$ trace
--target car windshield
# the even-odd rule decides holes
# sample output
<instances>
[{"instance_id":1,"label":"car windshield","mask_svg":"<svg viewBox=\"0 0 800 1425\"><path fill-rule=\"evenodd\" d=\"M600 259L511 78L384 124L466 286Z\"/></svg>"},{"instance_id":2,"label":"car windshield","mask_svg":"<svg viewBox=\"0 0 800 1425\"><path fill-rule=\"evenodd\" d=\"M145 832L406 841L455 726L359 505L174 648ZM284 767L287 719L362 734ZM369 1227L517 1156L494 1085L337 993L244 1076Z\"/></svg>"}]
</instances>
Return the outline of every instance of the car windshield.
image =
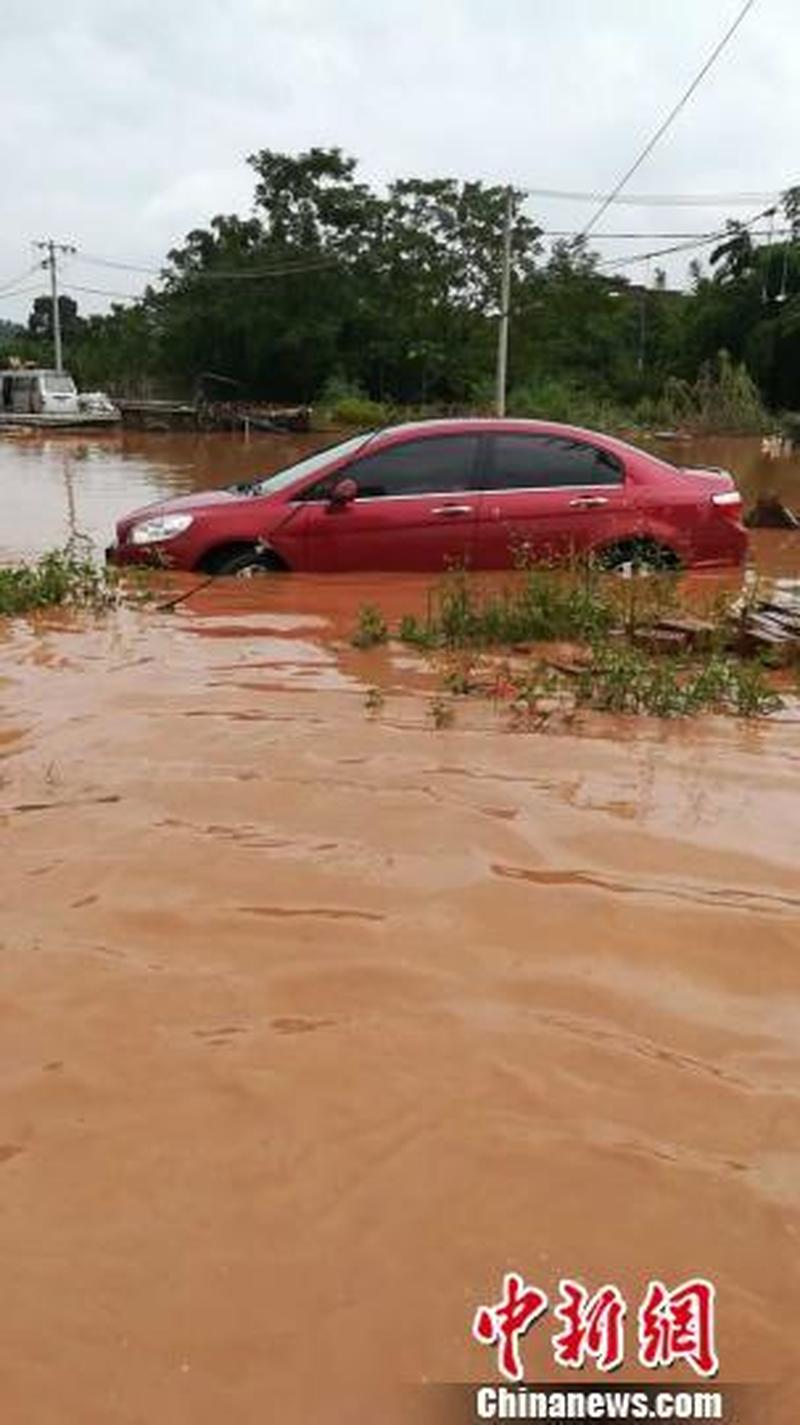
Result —
<instances>
[{"instance_id":1,"label":"car windshield","mask_svg":"<svg viewBox=\"0 0 800 1425\"><path fill-rule=\"evenodd\" d=\"M312 478L331 461L354 453L371 439L375 432L368 430L346 440L314 452L305 458L260 480L241 483L230 487L233 492L256 497L274 493L307 476Z\"/></svg>"}]
</instances>

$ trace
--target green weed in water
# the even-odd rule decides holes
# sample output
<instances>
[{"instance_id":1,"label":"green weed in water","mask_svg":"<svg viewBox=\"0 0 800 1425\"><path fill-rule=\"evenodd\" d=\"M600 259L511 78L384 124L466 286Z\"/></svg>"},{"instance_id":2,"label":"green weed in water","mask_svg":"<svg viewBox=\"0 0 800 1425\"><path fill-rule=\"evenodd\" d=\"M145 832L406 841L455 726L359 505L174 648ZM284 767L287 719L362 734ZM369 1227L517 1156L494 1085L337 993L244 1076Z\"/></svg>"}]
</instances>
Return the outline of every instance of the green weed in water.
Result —
<instances>
[{"instance_id":1,"label":"green weed in water","mask_svg":"<svg viewBox=\"0 0 800 1425\"><path fill-rule=\"evenodd\" d=\"M440 695L433 698L429 705L429 711L434 726L438 731L451 726L455 720L455 710L452 704Z\"/></svg>"},{"instance_id":2,"label":"green weed in water","mask_svg":"<svg viewBox=\"0 0 800 1425\"><path fill-rule=\"evenodd\" d=\"M783 702L768 683L763 666L736 658L714 654L698 665L679 657L648 654L626 644L607 644L595 646L593 660L576 675L574 686L577 703L604 711L621 714L646 714L662 718L682 717L709 711L748 717L766 716L780 708Z\"/></svg>"},{"instance_id":3,"label":"green weed in water","mask_svg":"<svg viewBox=\"0 0 800 1425\"><path fill-rule=\"evenodd\" d=\"M351 640L352 646L364 650L385 643L389 636L388 626L381 611L377 606L370 604L361 605L358 617L358 623Z\"/></svg>"}]
</instances>

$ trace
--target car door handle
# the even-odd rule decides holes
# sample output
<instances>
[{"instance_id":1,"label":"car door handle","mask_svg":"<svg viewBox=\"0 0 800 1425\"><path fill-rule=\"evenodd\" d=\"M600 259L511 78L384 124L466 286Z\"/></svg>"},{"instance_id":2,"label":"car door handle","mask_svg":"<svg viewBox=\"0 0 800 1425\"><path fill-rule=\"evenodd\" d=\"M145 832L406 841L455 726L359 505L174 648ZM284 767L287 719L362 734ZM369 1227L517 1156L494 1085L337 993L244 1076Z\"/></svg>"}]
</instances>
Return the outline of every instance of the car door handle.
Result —
<instances>
[{"instance_id":1,"label":"car door handle","mask_svg":"<svg viewBox=\"0 0 800 1425\"><path fill-rule=\"evenodd\" d=\"M586 496L573 499L569 502L571 507L588 508L603 506L608 503L608 498L601 496Z\"/></svg>"},{"instance_id":2,"label":"car door handle","mask_svg":"<svg viewBox=\"0 0 800 1425\"><path fill-rule=\"evenodd\" d=\"M445 506L434 507L431 512L434 515L450 516L459 515L466 515L472 512L473 507L470 505L443 505Z\"/></svg>"}]
</instances>

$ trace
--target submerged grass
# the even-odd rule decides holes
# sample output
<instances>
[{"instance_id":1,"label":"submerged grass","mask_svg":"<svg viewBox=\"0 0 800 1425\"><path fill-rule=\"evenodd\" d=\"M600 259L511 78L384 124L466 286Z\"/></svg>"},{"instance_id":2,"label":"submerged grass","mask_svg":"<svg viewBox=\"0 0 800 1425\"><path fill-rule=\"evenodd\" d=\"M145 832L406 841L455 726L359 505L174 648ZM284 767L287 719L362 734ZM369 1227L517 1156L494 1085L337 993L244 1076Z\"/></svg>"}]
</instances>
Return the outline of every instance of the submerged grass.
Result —
<instances>
[{"instance_id":1,"label":"submerged grass","mask_svg":"<svg viewBox=\"0 0 800 1425\"><path fill-rule=\"evenodd\" d=\"M555 712L572 716L577 708L670 718L713 712L760 718L779 710L783 701L770 682L769 656L746 657L735 647L742 617L742 595L717 593L702 613L682 603L675 574L620 580L589 566L565 571L538 568L523 570L503 588L481 583L461 572L450 573L429 595L426 616L406 615L400 620L397 637L437 658L442 689L455 699L479 692L503 700L529 726L543 726ZM362 610L359 647L385 641L389 630L378 609ZM568 669L530 644L578 643L583 651ZM744 601L750 607L755 597L752 593Z\"/></svg>"},{"instance_id":2,"label":"submerged grass","mask_svg":"<svg viewBox=\"0 0 800 1425\"><path fill-rule=\"evenodd\" d=\"M482 586L460 572L449 575L430 597L426 617L404 616L399 625L399 639L422 648L486 647L565 639L591 642L609 635L616 628L623 627L631 634L677 605L675 575L664 574L650 579L612 579L590 566L561 571L546 568L521 571L514 583L500 589Z\"/></svg>"},{"instance_id":3,"label":"submerged grass","mask_svg":"<svg viewBox=\"0 0 800 1425\"><path fill-rule=\"evenodd\" d=\"M362 650L371 648L386 642L389 636L389 629L381 610L372 604L363 604L359 611L357 627L352 636L351 641L353 646Z\"/></svg>"},{"instance_id":4,"label":"submerged grass","mask_svg":"<svg viewBox=\"0 0 800 1425\"><path fill-rule=\"evenodd\" d=\"M649 654L629 645L602 645L594 649L592 659L575 677L574 694L577 704L615 713L648 715L663 718L683 717L708 711L750 717L767 715L781 708L782 700L769 684L764 668L758 663L716 653L699 662L679 657Z\"/></svg>"}]
</instances>

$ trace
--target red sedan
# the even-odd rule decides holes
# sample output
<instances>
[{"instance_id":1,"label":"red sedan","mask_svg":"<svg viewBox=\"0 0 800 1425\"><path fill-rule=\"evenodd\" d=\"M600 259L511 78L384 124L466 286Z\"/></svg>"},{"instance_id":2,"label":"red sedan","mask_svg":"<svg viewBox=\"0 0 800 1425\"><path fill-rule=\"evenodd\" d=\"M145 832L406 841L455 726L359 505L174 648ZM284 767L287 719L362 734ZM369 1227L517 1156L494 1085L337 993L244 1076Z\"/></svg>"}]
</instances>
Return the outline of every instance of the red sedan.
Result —
<instances>
[{"instance_id":1,"label":"red sedan","mask_svg":"<svg viewBox=\"0 0 800 1425\"><path fill-rule=\"evenodd\" d=\"M173 499L141 509L118 521L117 540L107 553L115 564L152 563L228 576L267 570L325 571L440 571L455 564L481 570L509 567L523 560L554 562L576 556L593 556L606 567L631 566L718 569L741 563L748 541L741 523L742 503L730 474L675 466L615 438L578 428L538 421L463 419L407 424L356 436L253 483Z\"/></svg>"}]
</instances>

